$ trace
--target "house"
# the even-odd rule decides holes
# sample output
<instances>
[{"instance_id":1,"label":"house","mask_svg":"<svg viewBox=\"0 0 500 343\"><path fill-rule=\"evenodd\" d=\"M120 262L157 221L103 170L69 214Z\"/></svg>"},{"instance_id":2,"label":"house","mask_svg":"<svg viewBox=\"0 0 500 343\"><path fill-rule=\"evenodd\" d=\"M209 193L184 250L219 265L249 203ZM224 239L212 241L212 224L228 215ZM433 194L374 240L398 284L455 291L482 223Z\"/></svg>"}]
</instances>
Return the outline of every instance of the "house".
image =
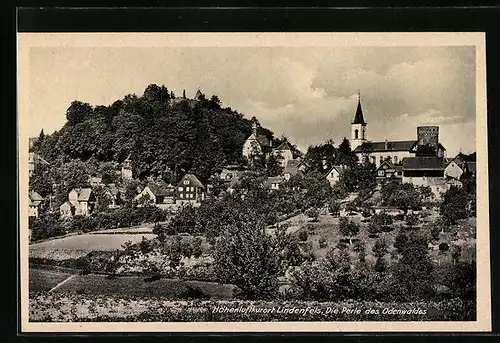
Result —
<instances>
[{"instance_id":1,"label":"house","mask_svg":"<svg viewBox=\"0 0 500 343\"><path fill-rule=\"evenodd\" d=\"M242 170L241 166L235 165L228 165L222 169L218 176L219 180L223 181L224 182L229 182L234 178L239 176L246 170Z\"/></svg>"},{"instance_id":2,"label":"house","mask_svg":"<svg viewBox=\"0 0 500 343\"><path fill-rule=\"evenodd\" d=\"M453 161L449 162L444 171L444 175L448 178L459 180L461 176L465 171L465 165L455 160L451 160Z\"/></svg>"},{"instance_id":3,"label":"house","mask_svg":"<svg viewBox=\"0 0 500 343\"><path fill-rule=\"evenodd\" d=\"M293 160L293 156L292 149L290 145L287 141L285 141L282 143L276 148L272 150L272 154L277 157L278 160L281 167L283 168L287 165L289 161Z\"/></svg>"},{"instance_id":4,"label":"house","mask_svg":"<svg viewBox=\"0 0 500 343\"><path fill-rule=\"evenodd\" d=\"M346 167L345 166L335 165L326 173L326 178L332 188L338 182L343 171L345 171Z\"/></svg>"},{"instance_id":5,"label":"house","mask_svg":"<svg viewBox=\"0 0 500 343\"><path fill-rule=\"evenodd\" d=\"M282 174L286 181L290 180L291 177L295 175L300 174L304 172L306 168L305 164L300 160L296 159L292 160L289 160L285 166L283 170Z\"/></svg>"},{"instance_id":6,"label":"house","mask_svg":"<svg viewBox=\"0 0 500 343\"><path fill-rule=\"evenodd\" d=\"M66 201L61 205L59 209L60 211L60 217L63 219L68 219L72 217L76 214L76 208L73 204L68 201Z\"/></svg>"},{"instance_id":7,"label":"house","mask_svg":"<svg viewBox=\"0 0 500 343\"><path fill-rule=\"evenodd\" d=\"M360 162L366 158L378 168L384 160L389 160L395 165L400 164L403 159L408 157L427 156L445 157L446 150L439 142L439 127L435 126L423 126L417 127L417 139L392 141L387 140L379 141L369 141L367 138L367 124L365 121L359 94L358 97L358 104L353 121L351 123L351 148Z\"/></svg>"},{"instance_id":8,"label":"house","mask_svg":"<svg viewBox=\"0 0 500 343\"><path fill-rule=\"evenodd\" d=\"M166 184L162 182L149 182L140 192L133 200L133 202L137 203L141 206L147 204L153 204L159 207L164 204L171 204L175 203L175 187L170 184Z\"/></svg>"},{"instance_id":9,"label":"house","mask_svg":"<svg viewBox=\"0 0 500 343\"><path fill-rule=\"evenodd\" d=\"M74 215L78 215L87 216L93 211L95 205L96 199L94 194L91 188L75 188L70 191L68 197L68 201L74 208Z\"/></svg>"},{"instance_id":10,"label":"house","mask_svg":"<svg viewBox=\"0 0 500 343\"><path fill-rule=\"evenodd\" d=\"M402 166L400 165L395 165L390 161L387 160L382 162L376 171L376 179L381 180L389 178L401 179L402 177Z\"/></svg>"},{"instance_id":11,"label":"house","mask_svg":"<svg viewBox=\"0 0 500 343\"><path fill-rule=\"evenodd\" d=\"M194 205L200 205L201 201L205 200L205 190L203 185L195 175L189 173L184 176L178 184L176 190L176 204L190 203Z\"/></svg>"},{"instance_id":12,"label":"house","mask_svg":"<svg viewBox=\"0 0 500 343\"><path fill-rule=\"evenodd\" d=\"M29 194L29 204L28 217L38 217L39 213L39 209L44 199L38 193L34 191L30 191Z\"/></svg>"},{"instance_id":13,"label":"house","mask_svg":"<svg viewBox=\"0 0 500 343\"><path fill-rule=\"evenodd\" d=\"M125 191L121 189L114 184L108 184L108 185L104 187L104 196L107 197L108 201L109 201L108 208L112 209L120 207L121 203L124 201L123 196L123 195Z\"/></svg>"},{"instance_id":14,"label":"house","mask_svg":"<svg viewBox=\"0 0 500 343\"><path fill-rule=\"evenodd\" d=\"M29 172L29 177L31 177L35 169L38 165L47 165L51 164L42 158L42 157L35 153L31 152L29 154L28 168Z\"/></svg>"},{"instance_id":15,"label":"house","mask_svg":"<svg viewBox=\"0 0 500 343\"><path fill-rule=\"evenodd\" d=\"M419 156L421 157L412 157L403 159L402 165L403 175L402 183L410 183L416 186L429 186L436 197L438 197L448 189L451 185L451 183L447 183L444 172L446 166L446 162L444 158L440 157L424 156L426 157Z\"/></svg>"},{"instance_id":16,"label":"house","mask_svg":"<svg viewBox=\"0 0 500 343\"><path fill-rule=\"evenodd\" d=\"M281 184L286 181L284 177L280 176L275 176L277 177L268 177L264 182L264 188L268 189L272 191L279 190L280 188L280 184Z\"/></svg>"},{"instance_id":17,"label":"house","mask_svg":"<svg viewBox=\"0 0 500 343\"><path fill-rule=\"evenodd\" d=\"M97 187L104 186L103 182L102 181L102 177L98 176L89 176L88 182L91 187Z\"/></svg>"},{"instance_id":18,"label":"house","mask_svg":"<svg viewBox=\"0 0 500 343\"><path fill-rule=\"evenodd\" d=\"M248 137L243 146L242 155L247 158L250 159L260 155L266 157L267 157L271 148L271 143L266 136L258 134L258 128L255 119L252 124L252 134Z\"/></svg>"}]
</instances>

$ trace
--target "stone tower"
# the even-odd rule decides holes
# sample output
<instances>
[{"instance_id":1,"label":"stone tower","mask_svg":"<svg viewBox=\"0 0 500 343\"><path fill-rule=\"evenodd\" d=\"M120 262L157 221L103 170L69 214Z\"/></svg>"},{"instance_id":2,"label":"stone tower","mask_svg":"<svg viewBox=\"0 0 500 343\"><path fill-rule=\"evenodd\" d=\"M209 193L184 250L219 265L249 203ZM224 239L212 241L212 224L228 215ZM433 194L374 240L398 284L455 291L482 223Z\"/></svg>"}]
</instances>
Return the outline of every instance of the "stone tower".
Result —
<instances>
[{"instance_id":1,"label":"stone tower","mask_svg":"<svg viewBox=\"0 0 500 343\"><path fill-rule=\"evenodd\" d=\"M366 126L367 124L364 119L360 99L360 95L358 92L358 103L357 108L354 119L351 124L351 138L350 143L352 151L365 142L366 142Z\"/></svg>"},{"instance_id":2,"label":"stone tower","mask_svg":"<svg viewBox=\"0 0 500 343\"><path fill-rule=\"evenodd\" d=\"M130 156L122 163L121 173L122 181L132 180L133 178L132 172L132 168Z\"/></svg>"}]
</instances>

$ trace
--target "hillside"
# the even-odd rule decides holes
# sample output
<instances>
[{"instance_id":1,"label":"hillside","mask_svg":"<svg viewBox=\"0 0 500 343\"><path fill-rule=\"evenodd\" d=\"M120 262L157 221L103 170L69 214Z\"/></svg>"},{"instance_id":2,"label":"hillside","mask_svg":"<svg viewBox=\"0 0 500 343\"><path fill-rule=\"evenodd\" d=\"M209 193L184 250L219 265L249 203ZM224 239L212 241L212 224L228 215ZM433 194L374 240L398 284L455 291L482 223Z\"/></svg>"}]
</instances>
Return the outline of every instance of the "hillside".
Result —
<instances>
[{"instance_id":1,"label":"hillside","mask_svg":"<svg viewBox=\"0 0 500 343\"><path fill-rule=\"evenodd\" d=\"M165 87L152 84L147 87L142 96L128 95L109 106L95 106L74 100L66 111L67 122L60 130L50 135L40 135L32 150L51 162L60 161L64 162L77 159L84 161L91 159L101 162L121 162L131 155L134 176L142 180L151 175L162 175L167 178L187 172L195 173L201 179L206 179L225 164L241 162L241 150L244 142L251 133L251 121L229 107L223 108L216 94L209 99L199 92L197 99L178 98ZM278 143L270 130L261 127L259 132Z\"/></svg>"}]
</instances>

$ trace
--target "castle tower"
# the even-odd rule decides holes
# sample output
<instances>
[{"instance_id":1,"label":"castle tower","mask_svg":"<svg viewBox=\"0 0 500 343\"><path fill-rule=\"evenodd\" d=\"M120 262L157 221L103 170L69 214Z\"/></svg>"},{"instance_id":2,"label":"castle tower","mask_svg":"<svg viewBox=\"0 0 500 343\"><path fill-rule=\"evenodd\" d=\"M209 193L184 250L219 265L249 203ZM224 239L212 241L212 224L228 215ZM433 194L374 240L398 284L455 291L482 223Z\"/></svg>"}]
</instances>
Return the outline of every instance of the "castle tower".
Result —
<instances>
[{"instance_id":1,"label":"castle tower","mask_svg":"<svg viewBox=\"0 0 500 343\"><path fill-rule=\"evenodd\" d=\"M366 126L367 124L364 119L360 99L360 94L358 91L358 103L357 108L354 119L351 124L351 138L350 143L352 151L365 142L366 142Z\"/></svg>"},{"instance_id":2,"label":"castle tower","mask_svg":"<svg viewBox=\"0 0 500 343\"><path fill-rule=\"evenodd\" d=\"M132 169L132 165L131 160L129 155L126 160L123 162L121 170L121 176L123 181L133 180Z\"/></svg>"}]
</instances>

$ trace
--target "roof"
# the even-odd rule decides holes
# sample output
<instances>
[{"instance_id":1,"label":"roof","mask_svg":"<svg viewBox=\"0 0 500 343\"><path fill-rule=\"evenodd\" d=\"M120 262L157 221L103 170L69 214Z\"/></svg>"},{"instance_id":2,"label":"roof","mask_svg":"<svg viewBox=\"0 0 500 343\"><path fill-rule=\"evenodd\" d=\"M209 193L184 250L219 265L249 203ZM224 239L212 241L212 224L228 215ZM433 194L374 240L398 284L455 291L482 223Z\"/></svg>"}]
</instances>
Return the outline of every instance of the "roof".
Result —
<instances>
[{"instance_id":1,"label":"roof","mask_svg":"<svg viewBox=\"0 0 500 343\"><path fill-rule=\"evenodd\" d=\"M233 188L241 184L241 181L239 176L236 176L232 178L229 184L229 188Z\"/></svg>"},{"instance_id":2,"label":"roof","mask_svg":"<svg viewBox=\"0 0 500 343\"><path fill-rule=\"evenodd\" d=\"M75 191L78 195L77 200L80 201L88 201L90 198L92 193L92 189L90 188L76 188L71 190L71 192Z\"/></svg>"},{"instance_id":3,"label":"roof","mask_svg":"<svg viewBox=\"0 0 500 343\"><path fill-rule=\"evenodd\" d=\"M340 165L334 165L333 167L332 165L332 169L331 167L326 174L326 175L330 174L333 170L337 171L338 174L342 173L345 169L345 167Z\"/></svg>"},{"instance_id":4,"label":"roof","mask_svg":"<svg viewBox=\"0 0 500 343\"><path fill-rule=\"evenodd\" d=\"M178 185L181 186L183 181L187 179L189 180L191 184L197 187L203 187L203 185L195 175L193 174L187 173L189 174L185 174L183 178L181 180Z\"/></svg>"},{"instance_id":5,"label":"roof","mask_svg":"<svg viewBox=\"0 0 500 343\"><path fill-rule=\"evenodd\" d=\"M363 114L361 106L360 99L358 99L358 103L357 108L354 119L352 123L353 124L359 124L366 125L366 123L364 120Z\"/></svg>"},{"instance_id":6,"label":"roof","mask_svg":"<svg viewBox=\"0 0 500 343\"><path fill-rule=\"evenodd\" d=\"M444 158L436 157L407 157L409 158L404 158L402 162L403 170L444 170L446 165Z\"/></svg>"},{"instance_id":7,"label":"roof","mask_svg":"<svg viewBox=\"0 0 500 343\"><path fill-rule=\"evenodd\" d=\"M476 162L465 162L467 163L467 167L469 171L475 174L476 172Z\"/></svg>"},{"instance_id":8,"label":"roof","mask_svg":"<svg viewBox=\"0 0 500 343\"><path fill-rule=\"evenodd\" d=\"M273 184L279 184L285 181L285 178L281 176L276 176L274 177L268 177L264 182L264 186L267 187L271 186Z\"/></svg>"},{"instance_id":9,"label":"roof","mask_svg":"<svg viewBox=\"0 0 500 343\"><path fill-rule=\"evenodd\" d=\"M286 141L285 141L281 143L278 147L273 150L277 151L275 150L279 151L292 150L289 143Z\"/></svg>"},{"instance_id":10,"label":"roof","mask_svg":"<svg viewBox=\"0 0 500 343\"><path fill-rule=\"evenodd\" d=\"M395 151L409 151L416 145L418 141L414 140L407 141L391 141L369 142L365 142L356 148L353 152L372 152Z\"/></svg>"},{"instance_id":11,"label":"roof","mask_svg":"<svg viewBox=\"0 0 500 343\"><path fill-rule=\"evenodd\" d=\"M256 138L260 145L266 147L270 146L269 141L266 136L262 135L257 135Z\"/></svg>"},{"instance_id":12,"label":"roof","mask_svg":"<svg viewBox=\"0 0 500 343\"><path fill-rule=\"evenodd\" d=\"M51 164L48 162L39 155L35 153L31 152L29 154L29 162L32 163L39 163L47 165Z\"/></svg>"},{"instance_id":13,"label":"roof","mask_svg":"<svg viewBox=\"0 0 500 343\"><path fill-rule=\"evenodd\" d=\"M198 89L195 95L195 99L200 98L198 97L202 96L202 94L200 90Z\"/></svg>"},{"instance_id":14,"label":"roof","mask_svg":"<svg viewBox=\"0 0 500 343\"><path fill-rule=\"evenodd\" d=\"M383 165L386 164L391 169L395 169L396 171L396 166L390 161L384 160L377 169L377 170L379 169L383 169Z\"/></svg>"},{"instance_id":15,"label":"roof","mask_svg":"<svg viewBox=\"0 0 500 343\"><path fill-rule=\"evenodd\" d=\"M34 191L30 191L29 194L29 199L32 201L43 201L43 197L36 192Z\"/></svg>"},{"instance_id":16,"label":"roof","mask_svg":"<svg viewBox=\"0 0 500 343\"><path fill-rule=\"evenodd\" d=\"M163 196L170 195L173 193L173 189L165 184L159 183L148 183L146 187L148 187L155 196Z\"/></svg>"},{"instance_id":17,"label":"roof","mask_svg":"<svg viewBox=\"0 0 500 343\"><path fill-rule=\"evenodd\" d=\"M65 201L64 203L60 205L60 208L64 206L65 205L69 205L71 208L76 206L73 205L73 204L68 201Z\"/></svg>"},{"instance_id":18,"label":"roof","mask_svg":"<svg viewBox=\"0 0 500 343\"><path fill-rule=\"evenodd\" d=\"M301 164L301 161L296 159L297 160L289 160L286 165L283 171L283 174L289 173L292 174L297 173Z\"/></svg>"}]
</instances>

